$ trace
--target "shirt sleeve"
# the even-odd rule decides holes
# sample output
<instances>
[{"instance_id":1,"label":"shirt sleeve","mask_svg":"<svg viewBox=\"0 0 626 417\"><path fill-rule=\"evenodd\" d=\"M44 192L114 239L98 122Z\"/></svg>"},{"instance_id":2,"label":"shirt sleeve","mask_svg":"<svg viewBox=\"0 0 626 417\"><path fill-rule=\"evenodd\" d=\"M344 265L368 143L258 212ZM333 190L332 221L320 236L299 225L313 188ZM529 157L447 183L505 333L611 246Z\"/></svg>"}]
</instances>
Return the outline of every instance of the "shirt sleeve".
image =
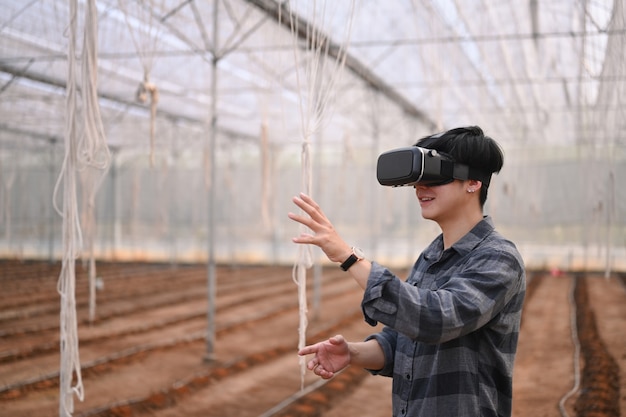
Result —
<instances>
[{"instance_id":1,"label":"shirt sleeve","mask_svg":"<svg viewBox=\"0 0 626 417\"><path fill-rule=\"evenodd\" d=\"M442 269L430 288L422 288L403 281L381 265L373 263L362 303L362 308L366 322L373 326L379 322L414 340L429 343L442 343L467 334L483 326L499 313L518 291L522 281L518 259L513 254L492 248L489 250L480 250L472 253L462 266L449 272Z\"/></svg>"},{"instance_id":2,"label":"shirt sleeve","mask_svg":"<svg viewBox=\"0 0 626 417\"><path fill-rule=\"evenodd\" d=\"M368 336L364 341L375 339L380 345L384 355L385 363L382 369L376 370L367 369L367 371L374 375L378 375L390 377L393 377L394 363L395 354L397 343L397 332L388 327L384 327L381 332Z\"/></svg>"}]
</instances>

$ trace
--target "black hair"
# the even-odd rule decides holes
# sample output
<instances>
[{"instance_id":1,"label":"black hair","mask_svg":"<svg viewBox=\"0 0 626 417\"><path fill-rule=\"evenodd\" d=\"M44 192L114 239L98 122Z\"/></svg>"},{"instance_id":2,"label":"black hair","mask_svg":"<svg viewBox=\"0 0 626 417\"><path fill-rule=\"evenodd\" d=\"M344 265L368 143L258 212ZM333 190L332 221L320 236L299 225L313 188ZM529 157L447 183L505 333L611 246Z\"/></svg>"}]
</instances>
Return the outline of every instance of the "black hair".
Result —
<instances>
[{"instance_id":1,"label":"black hair","mask_svg":"<svg viewBox=\"0 0 626 417\"><path fill-rule=\"evenodd\" d=\"M427 136L419 139L415 145L425 148L433 149L451 156L455 162L467 165L472 168L479 170L487 174L499 173L504 163L504 157L502 149L497 142L490 137L485 135L482 129L477 126L454 128L443 133ZM483 182L483 186L481 187L480 200L481 208L485 204L487 197L488 185Z\"/></svg>"}]
</instances>

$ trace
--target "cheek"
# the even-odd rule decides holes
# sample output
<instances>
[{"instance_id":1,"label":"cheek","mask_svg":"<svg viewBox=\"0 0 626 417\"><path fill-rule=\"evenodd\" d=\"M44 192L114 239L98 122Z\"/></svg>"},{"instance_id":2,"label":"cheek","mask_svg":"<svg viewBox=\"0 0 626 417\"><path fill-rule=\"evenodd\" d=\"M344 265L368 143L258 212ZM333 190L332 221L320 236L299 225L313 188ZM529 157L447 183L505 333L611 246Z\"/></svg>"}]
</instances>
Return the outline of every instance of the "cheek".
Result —
<instances>
[{"instance_id":1,"label":"cheek","mask_svg":"<svg viewBox=\"0 0 626 417\"><path fill-rule=\"evenodd\" d=\"M467 197L465 193L464 193L459 190L449 190L449 192L441 193L438 194L437 199L440 205L445 207L456 208L461 207L465 205L467 201Z\"/></svg>"}]
</instances>

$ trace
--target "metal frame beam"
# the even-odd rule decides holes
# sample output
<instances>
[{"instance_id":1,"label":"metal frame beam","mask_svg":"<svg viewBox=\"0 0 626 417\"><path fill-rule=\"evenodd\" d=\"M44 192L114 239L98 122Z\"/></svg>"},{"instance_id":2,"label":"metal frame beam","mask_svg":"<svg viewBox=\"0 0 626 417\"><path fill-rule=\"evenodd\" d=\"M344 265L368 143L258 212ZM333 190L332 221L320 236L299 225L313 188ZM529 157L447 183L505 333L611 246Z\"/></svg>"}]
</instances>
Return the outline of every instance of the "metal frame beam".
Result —
<instances>
[{"instance_id":1,"label":"metal frame beam","mask_svg":"<svg viewBox=\"0 0 626 417\"><path fill-rule=\"evenodd\" d=\"M328 55L335 59L345 59L345 67L362 80L373 89L378 91L400 107L405 113L415 118L424 123L432 130L436 129L437 124L429 117L406 98L388 84L355 57L345 51L345 57L341 57L342 52L342 48L330 38L318 31L318 39L328 45ZM292 19L295 23L293 26L296 30L295 32L299 39L310 42L310 36L307 36L307 28L313 27L308 21L294 14L288 7L285 2L281 3L273 0L245 0L259 9L275 20L274 21L292 31ZM314 46L308 43L307 47L311 48ZM289 19L284 19L285 16L289 16Z\"/></svg>"}]
</instances>

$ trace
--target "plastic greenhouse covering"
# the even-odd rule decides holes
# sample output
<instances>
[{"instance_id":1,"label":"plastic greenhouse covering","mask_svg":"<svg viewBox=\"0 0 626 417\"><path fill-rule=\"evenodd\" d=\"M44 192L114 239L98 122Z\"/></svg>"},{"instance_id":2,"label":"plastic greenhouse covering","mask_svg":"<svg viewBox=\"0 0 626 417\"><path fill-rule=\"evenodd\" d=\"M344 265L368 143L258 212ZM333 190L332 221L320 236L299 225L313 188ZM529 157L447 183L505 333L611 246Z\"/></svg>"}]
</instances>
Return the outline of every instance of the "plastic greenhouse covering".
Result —
<instances>
[{"instance_id":1,"label":"plastic greenhouse covering","mask_svg":"<svg viewBox=\"0 0 626 417\"><path fill-rule=\"evenodd\" d=\"M70 236L77 254L101 259L205 262L209 257L224 263L294 263L298 250L291 240L298 228L287 217L292 197L303 190L315 196L344 238L383 264L409 265L439 231L435 223L422 220L412 187L385 188L376 182L375 167L380 152L413 144L422 136L459 126L478 125L501 145L506 155L503 171L493 179L485 209L502 233L516 243L529 267L624 269L626 265L626 112L625 8L622 0L489 1L485 0L299 0L0 0L0 257L59 259ZM313 252L314 262L324 262L321 252Z\"/></svg>"}]
</instances>

